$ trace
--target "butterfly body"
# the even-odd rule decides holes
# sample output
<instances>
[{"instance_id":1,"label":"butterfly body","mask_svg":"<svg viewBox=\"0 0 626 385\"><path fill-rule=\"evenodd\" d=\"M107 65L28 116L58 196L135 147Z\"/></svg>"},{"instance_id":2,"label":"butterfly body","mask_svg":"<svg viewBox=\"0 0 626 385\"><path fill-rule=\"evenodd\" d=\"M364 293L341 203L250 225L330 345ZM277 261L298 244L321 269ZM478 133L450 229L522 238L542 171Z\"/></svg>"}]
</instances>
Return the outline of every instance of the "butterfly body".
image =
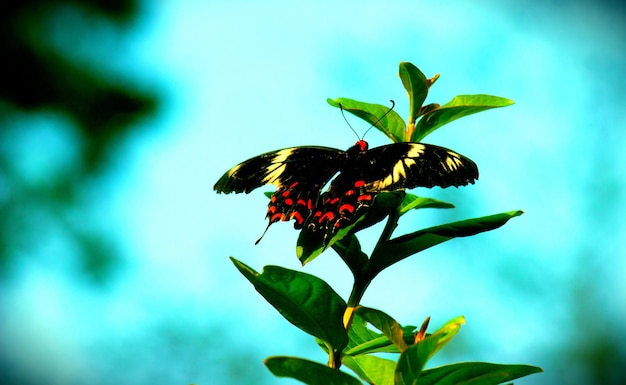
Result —
<instances>
[{"instance_id":1,"label":"butterfly body","mask_svg":"<svg viewBox=\"0 0 626 385\"><path fill-rule=\"evenodd\" d=\"M473 183L478 177L477 165L468 158L445 148L428 144L409 142L395 143L369 149L367 142L360 140L346 151L327 147L305 146L288 148L266 153L242 162L225 173L213 187L217 192L230 193L247 193L265 184L275 184L279 189L271 196L266 216L269 221L268 228L274 222L294 220L294 228L299 229L304 227L313 232L322 232L325 239L329 239L340 229L355 222L371 205L377 193L388 191L394 191L418 187L456 187ZM328 189L322 191L329 181Z\"/></svg>"}]
</instances>

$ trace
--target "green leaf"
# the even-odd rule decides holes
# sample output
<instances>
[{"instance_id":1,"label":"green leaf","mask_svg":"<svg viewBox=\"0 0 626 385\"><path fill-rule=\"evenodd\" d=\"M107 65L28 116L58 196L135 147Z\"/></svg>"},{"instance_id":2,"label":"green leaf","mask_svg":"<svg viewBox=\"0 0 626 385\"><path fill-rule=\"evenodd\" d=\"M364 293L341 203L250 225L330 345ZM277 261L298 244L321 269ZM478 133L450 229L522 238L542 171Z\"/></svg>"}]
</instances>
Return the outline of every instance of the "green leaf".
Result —
<instances>
[{"instance_id":1,"label":"green leaf","mask_svg":"<svg viewBox=\"0 0 626 385\"><path fill-rule=\"evenodd\" d=\"M395 371L395 385L415 385L425 365L430 357L425 353L433 349L436 341L431 339L426 339L411 346L400 355Z\"/></svg>"},{"instance_id":2,"label":"green leaf","mask_svg":"<svg viewBox=\"0 0 626 385\"><path fill-rule=\"evenodd\" d=\"M355 313L348 333L349 339L348 345L344 351L343 356L354 356L372 353L398 353L400 352L385 335L378 333L367 327L366 322L358 313ZM403 329L405 343L413 343L415 326L405 326Z\"/></svg>"},{"instance_id":3,"label":"green leaf","mask_svg":"<svg viewBox=\"0 0 626 385\"><path fill-rule=\"evenodd\" d=\"M312 231L306 227L302 228L299 234L296 245L296 255L302 264L303 266L313 260L330 247L345 237L355 232L353 230L359 222L364 220L365 215L363 215L353 223L341 229L329 240L325 240L325 231Z\"/></svg>"},{"instance_id":4,"label":"green leaf","mask_svg":"<svg viewBox=\"0 0 626 385\"><path fill-rule=\"evenodd\" d=\"M459 118L489 109L508 106L514 103L512 100L495 96L487 95L460 95L455 97L448 103L430 111L422 116L416 124L415 129L410 141L418 142L431 133L440 127Z\"/></svg>"},{"instance_id":5,"label":"green leaf","mask_svg":"<svg viewBox=\"0 0 626 385\"><path fill-rule=\"evenodd\" d=\"M404 191L382 192L376 196L373 203L365 213L361 213L361 216L353 223L340 230L329 240L324 241L324 231L312 231L306 227L301 230L297 241L296 254L303 265L311 261L337 242L347 236L380 222L399 206L404 198Z\"/></svg>"},{"instance_id":6,"label":"green leaf","mask_svg":"<svg viewBox=\"0 0 626 385\"><path fill-rule=\"evenodd\" d=\"M430 358L435 354L453 338L458 332L461 326L464 321L464 317L457 317L452 320L447 322L444 326L429 336L411 346L402 353L398 361L395 373L396 385L410 385L419 384L418 379L424 367Z\"/></svg>"},{"instance_id":7,"label":"green leaf","mask_svg":"<svg viewBox=\"0 0 626 385\"><path fill-rule=\"evenodd\" d=\"M465 319L463 316L459 316L452 319L447 322L439 329L430 335L425 338L424 341L429 339L434 341L434 343L431 347L431 350L427 352L429 358L433 356L444 346L457 334L461 327L461 325L465 324Z\"/></svg>"},{"instance_id":8,"label":"green leaf","mask_svg":"<svg viewBox=\"0 0 626 385\"><path fill-rule=\"evenodd\" d=\"M512 218L523 214L523 211L517 210L493 215L459 221L424 229L392 239L379 245L371 255L369 268L371 272L376 274L386 268L403 259L426 249L454 238L470 236L483 232L493 230L503 225Z\"/></svg>"},{"instance_id":9,"label":"green leaf","mask_svg":"<svg viewBox=\"0 0 626 385\"><path fill-rule=\"evenodd\" d=\"M463 362L425 370L421 374L417 383L419 385L455 385L459 384L468 385L495 385L499 384L532 374L542 372L542 368L526 365L519 365L499 364L476 362Z\"/></svg>"},{"instance_id":10,"label":"green leaf","mask_svg":"<svg viewBox=\"0 0 626 385\"><path fill-rule=\"evenodd\" d=\"M356 357L344 356L342 361L344 365L352 370L363 380L370 384L379 385L394 385L394 373L396 364L394 361L370 355L365 355Z\"/></svg>"},{"instance_id":11,"label":"green leaf","mask_svg":"<svg viewBox=\"0 0 626 385\"><path fill-rule=\"evenodd\" d=\"M360 381L354 377L335 368L331 368L327 366L311 361L295 357L276 356L265 359L265 364L272 373L278 377L286 377L293 378L309 385L363 385Z\"/></svg>"},{"instance_id":12,"label":"green leaf","mask_svg":"<svg viewBox=\"0 0 626 385\"><path fill-rule=\"evenodd\" d=\"M359 276L363 268L368 262L369 258L365 253L361 251L361 247L356 235L352 234L352 235L345 237L333 244L333 248L349 268L355 277Z\"/></svg>"},{"instance_id":13,"label":"green leaf","mask_svg":"<svg viewBox=\"0 0 626 385\"><path fill-rule=\"evenodd\" d=\"M402 215L409 211L414 209L429 208L435 208L446 209L456 207L452 204L431 198L423 197L419 197L413 194L407 193L402 203L399 208L400 215Z\"/></svg>"},{"instance_id":14,"label":"green leaf","mask_svg":"<svg viewBox=\"0 0 626 385\"><path fill-rule=\"evenodd\" d=\"M378 329L401 351L405 351L408 346L404 340L404 331L401 325L391 317L382 311L376 309L358 306L356 311L361 317Z\"/></svg>"},{"instance_id":15,"label":"green leaf","mask_svg":"<svg viewBox=\"0 0 626 385\"><path fill-rule=\"evenodd\" d=\"M338 107L340 103L343 109L364 120L375 127L382 132L394 142L400 142L404 141L406 129L406 124L399 114L392 110L390 112L390 107L378 104L372 104L358 101L346 98L329 99L326 100L331 106Z\"/></svg>"},{"instance_id":16,"label":"green leaf","mask_svg":"<svg viewBox=\"0 0 626 385\"><path fill-rule=\"evenodd\" d=\"M409 97L409 118L408 122L410 126L414 124L417 118L421 108L427 96L429 87L426 76L414 65L408 62L401 62L399 66L399 75ZM403 140L409 140L407 138Z\"/></svg>"},{"instance_id":17,"label":"green leaf","mask_svg":"<svg viewBox=\"0 0 626 385\"><path fill-rule=\"evenodd\" d=\"M343 325L343 315L347 306L342 298L324 281L312 275L287 269L277 266L265 266L261 275L243 263L231 257L231 259L237 268L254 286L257 291L290 322L304 331L318 338L326 343L334 354L338 354L348 343L347 333Z\"/></svg>"}]
</instances>

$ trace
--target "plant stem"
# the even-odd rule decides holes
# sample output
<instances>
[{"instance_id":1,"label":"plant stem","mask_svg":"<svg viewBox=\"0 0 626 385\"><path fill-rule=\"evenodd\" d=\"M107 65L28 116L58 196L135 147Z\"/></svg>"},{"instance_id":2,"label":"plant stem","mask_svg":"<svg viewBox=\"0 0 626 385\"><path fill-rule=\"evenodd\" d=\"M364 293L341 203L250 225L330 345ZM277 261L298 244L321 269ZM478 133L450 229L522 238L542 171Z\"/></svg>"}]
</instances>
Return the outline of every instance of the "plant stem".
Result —
<instances>
[{"instance_id":1,"label":"plant stem","mask_svg":"<svg viewBox=\"0 0 626 385\"><path fill-rule=\"evenodd\" d=\"M356 277L353 285L352 291L348 300L346 309L343 320L345 329L347 330L350 328L356 307L358 306L363 296L365 291L371 282L371 278L361 275Z\"/></svg>"},{"instance_id":2,"label":"plant stem","mask_svg":"<svg viewBox=\"0 0 626 385\"><path fill-rule=\"evenodd\" d=\"M396 228L400 217L399 209L397 207L395 210L391 211L388 217L387 221L379 239L374 249L375 251L379 245L389 240L393 232Z\"/></svg>"},{"instance_id":3,"label":"plant stem","mask_svg":"<svg viewBox=\"0 0 626 385\"><path fill-rule=\"evenodd\" d=\"M359 273L354 272L354 281L353 288L347 303L347 307L344 316L343 321L345 329L349 330L354 314L355 309L359 304L366 290L373 279L379 272L377 271L370 271L367 264ZM381 244L389 240L397 225L400 215L397 209L390 212L388 219L379 239L373 251L372 255L374 255Z\"/></svg>"}]
</instances>

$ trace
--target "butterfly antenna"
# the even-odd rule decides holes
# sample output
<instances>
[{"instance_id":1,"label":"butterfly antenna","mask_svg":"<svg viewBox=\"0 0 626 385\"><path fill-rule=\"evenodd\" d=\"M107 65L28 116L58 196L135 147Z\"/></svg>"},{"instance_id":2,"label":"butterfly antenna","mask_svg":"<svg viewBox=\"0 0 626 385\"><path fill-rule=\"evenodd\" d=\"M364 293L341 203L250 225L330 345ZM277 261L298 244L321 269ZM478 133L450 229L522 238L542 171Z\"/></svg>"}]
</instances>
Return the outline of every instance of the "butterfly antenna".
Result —
<instances>
[{"instance_id":1,"label":"butterfly antenna","mask_svg":"<svg viewBox=\"0 0 626 385\"><path fill-rule=\"evenodd\" d=\"M341 111L342 116L349 127L357 137L360 141L361 138L353 127L351 126L344 113L344 111L343 107L341 103L339 103L339 107Z\"/></svg>"},{"instance_id":2,"label":"butterfly antenna","mask_svg":"<svg viewBox=\"0 0 626 385\"><path fill-rule=\"evenodd\" d=\"M368 128L363 135L363 139L367 133L374 127L379 123L380 123L382 119L383 119L393 110L395 106L395 102L394 100L390 100L391 104L391 106L382 116L377 119L377 121Z\"/></svg>"}]
</instances>

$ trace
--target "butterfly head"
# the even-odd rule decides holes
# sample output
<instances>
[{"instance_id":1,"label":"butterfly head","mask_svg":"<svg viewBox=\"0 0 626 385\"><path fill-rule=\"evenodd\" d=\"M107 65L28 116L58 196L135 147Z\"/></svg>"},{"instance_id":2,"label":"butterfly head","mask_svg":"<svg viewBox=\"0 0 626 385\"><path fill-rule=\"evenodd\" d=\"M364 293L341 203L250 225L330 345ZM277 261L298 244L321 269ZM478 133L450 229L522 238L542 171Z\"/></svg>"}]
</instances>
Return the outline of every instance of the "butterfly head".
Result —
<instances>
[{"instance_id":1,"label":"butterfly head","mask_svg":"<svg viewBox=\"0 0 626 385\"><path fill-rule=\"evenodd\" d=\"M358 148L361 151L359 152L364 152L368 150L368 143L365 141L361 139L355 143L354 147Z\"/></svg>"}]
</instances>

